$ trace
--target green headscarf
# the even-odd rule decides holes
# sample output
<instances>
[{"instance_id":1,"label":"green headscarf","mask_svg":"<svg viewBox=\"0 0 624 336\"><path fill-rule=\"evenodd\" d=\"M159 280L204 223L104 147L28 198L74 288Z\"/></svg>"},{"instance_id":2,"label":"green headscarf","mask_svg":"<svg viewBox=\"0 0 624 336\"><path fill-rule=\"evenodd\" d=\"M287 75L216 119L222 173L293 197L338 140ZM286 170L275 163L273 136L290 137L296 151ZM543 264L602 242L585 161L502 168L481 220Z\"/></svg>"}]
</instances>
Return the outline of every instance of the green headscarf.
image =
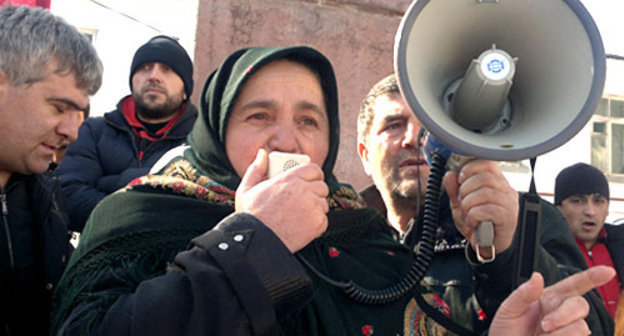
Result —
<instances>
[{"instance_id":1,"label":"green headscarf","mask_svg":"<svg viewBox=\"0 0 624 336\"><path fill-rule=\"evenodd\" d=\"M315 70L320 76L321 84L324 94L330 129L329 140L329 151L322 168L325 175L325 182L329 185L330 192L338 189L339 185L333 174L333 170L338 152L340 133L339 129L338 98L336 81L331 62L323 55L314 49L303 46L293 47L257 47L241 49L231 54L207 79L202 89L199 101L199 115L192 131L187 138L192 148L186 151L184 155L198 170L200 174L208 176L215 181L233 190L237 188L240 182L240 178L232 166L226 154L225 143L227 123L232 109L246 81L261 68L273 61L286 58L293 59Z\"/></svg>"}]
</instances>

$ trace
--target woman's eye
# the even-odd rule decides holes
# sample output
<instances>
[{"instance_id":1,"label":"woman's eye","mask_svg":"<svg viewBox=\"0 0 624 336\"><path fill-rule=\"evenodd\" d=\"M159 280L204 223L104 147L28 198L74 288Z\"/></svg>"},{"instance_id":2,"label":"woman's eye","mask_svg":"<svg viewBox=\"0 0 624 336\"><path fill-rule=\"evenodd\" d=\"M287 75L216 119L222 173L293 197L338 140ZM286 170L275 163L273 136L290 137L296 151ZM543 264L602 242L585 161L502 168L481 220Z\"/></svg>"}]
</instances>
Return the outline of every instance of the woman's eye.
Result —
<instances>
[{"instance_id":1,"label":"woman's eye","mask_svg":"<svg viewBox=\"0 0 624 336\"><path fill-rule=\"evenodd\" d=\"M306 126L317 126L318 124L316 120L312 118L305 118L302 120L302 124Z\"/></svg>"},{"instance_id":2,"label":"woman's eye","mask_svg":"<svg viewBox=\"0 0 624 336\"><path fill-rule=\"evenodd\" d=\"M260 121L268 119L267 115L264 113L253 113L255 114L251 114L246 118L249 120L258 120Z\"/></svg>"}]
</instances>

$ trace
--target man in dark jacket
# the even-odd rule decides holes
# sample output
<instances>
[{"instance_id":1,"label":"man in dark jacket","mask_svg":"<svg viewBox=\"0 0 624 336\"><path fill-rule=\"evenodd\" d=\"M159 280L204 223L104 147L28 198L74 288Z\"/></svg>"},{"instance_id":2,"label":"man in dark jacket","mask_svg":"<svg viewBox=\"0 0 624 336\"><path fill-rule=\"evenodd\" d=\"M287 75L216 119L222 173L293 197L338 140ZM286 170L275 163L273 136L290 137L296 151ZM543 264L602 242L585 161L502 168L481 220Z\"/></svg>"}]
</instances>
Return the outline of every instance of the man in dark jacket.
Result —
<instances>
[{"instance_id":1,"label":"man in dark jacket","mask_svg":"<svg viewBox=\"0 0 624 336\"><path fill-rule=\"evenodd\" d=\"M187 53L177 41L169 37L160 35L151 39L137 50L133 58L130 71L130 87L132 94L121 99L115 110L106 114L102 117L87 119L79 129L79 139L70 145L63 160L55 172L59 177L69 205L70 229L80 232L94 207L107 195L123 187L135 178L145 175L164 153L170 149L184 143L197 115L197 109L188 101L193 91L193 65Z\"/></svg>"},{"instance_id":2,"label":"man in dark jacket","mask_svg":"<svg viewBox=\"0 0 624 336\"><path fill-rule=\"evenodd\" d=\"M422 126L401 95L395 75L390 75L374 85L362 103L358 123L358 151L367 174L372 177L374 185L361 193L368 203L376 206L386 216L388 225L392 227L396 238L412 248L422 248L425 218L434 222L433 239L433 257L422 283L426 293L415 310L426 312L434 307L444 307L444 313L433 318L440 328L464 330L462 334L479 333L485 331L504 297L512 290L513 258L518 241L514 237L517 225L519 204L517 192L511 187L494 162L478 160L466 164L459 174L449 172L444 178L446 192L440 200L434 199L439 205L437 215L432 212L425 216L424 207L427 182L431 174L422 152L421 143L423 132ZM575 246L571 235L561 234L565 229L565 221L554 206L542 202L540 242L542 247L536 250L536 271L541 273L548 286L586 266ZM487 262L477 257L474 226L482 220L490 220L495 223L494 243L496 255L493 261ZM594 334L612 334L612 322L596 297L589 295L587 300L596 307L587 321Z\"/></svg>"},{"instance_id":3,"label":"man in dark jacket","mask_svg":"<svg viewBox=\"0 0 624 336\"><path fill-rule=\"evenodd\" d=\"M624 281L624 226L611 225L605 222L609 212L609 205L610 195L608 182L604 174L597 168L585 163L577 163L564 169L557 175L555 183L554 202L565 217L578 246L589 266L604 265L616 268L618 276L606 284L598 288L604 303L612 317L615 318L618 302Z\"/></svg>"},{"instance_id":4,"label":"man in dark jacket","mask_svg":"<svg viewBox=\"0 0 624 336\"><path fill-rule=\"evenodd\" d=\"M0 8L0 121L0 218L0 331L0 335L48 335L51 294L60 278L71 251L67 226L68 220L63 208L64 201L57 180L45 173L57 149L66 143L76 140L81 113L88 111L89 97L99 89L102 76L102 65L95 50L87 39L73 27L44 9L8 6Z\"/></svg>"}]
</instances>

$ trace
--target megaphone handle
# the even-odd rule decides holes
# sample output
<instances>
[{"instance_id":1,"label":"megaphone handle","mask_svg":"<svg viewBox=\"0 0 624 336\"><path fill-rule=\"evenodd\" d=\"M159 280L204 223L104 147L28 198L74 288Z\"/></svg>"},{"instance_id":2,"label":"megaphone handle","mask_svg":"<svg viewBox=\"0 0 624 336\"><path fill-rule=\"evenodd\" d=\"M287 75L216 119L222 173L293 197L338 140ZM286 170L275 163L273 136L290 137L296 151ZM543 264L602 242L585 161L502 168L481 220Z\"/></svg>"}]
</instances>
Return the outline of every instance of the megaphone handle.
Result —
<instances>
[{"instance_id":1,"label":"megaphone handle","mask_svg":"<svg viewBox=\"0 0 624 336\"><path fill-rule=\"evenodd\" d=\"M476 247L476 251L477 260L482 263L486 263L493 262L495 259L494 233L494 229L492 221L481 221L477 226L475 230L476 239L477 239ZM490 257L486 258L482 257L482 252L486 252L488 249Z\"/></svg>"},{"instance_id":2,"label":"megaphone handle","mask_svg":"<svg viewBox=\"0 0 624 336\"><path fill-rule=\"evenodd\" d=\"M475 230L475 234L477 242L476 245L476 256L478 261L482 263L487 263L495 261L496 253L494 243L494 227L492 221L482 221L477 226ZM460 155L456 153L452 153L447 161L446 166L447 169L458 173L465 164L475 159L474 157ZM488 251L490 256L485 258L481 255Z\"/></svg>"}]
</instances>

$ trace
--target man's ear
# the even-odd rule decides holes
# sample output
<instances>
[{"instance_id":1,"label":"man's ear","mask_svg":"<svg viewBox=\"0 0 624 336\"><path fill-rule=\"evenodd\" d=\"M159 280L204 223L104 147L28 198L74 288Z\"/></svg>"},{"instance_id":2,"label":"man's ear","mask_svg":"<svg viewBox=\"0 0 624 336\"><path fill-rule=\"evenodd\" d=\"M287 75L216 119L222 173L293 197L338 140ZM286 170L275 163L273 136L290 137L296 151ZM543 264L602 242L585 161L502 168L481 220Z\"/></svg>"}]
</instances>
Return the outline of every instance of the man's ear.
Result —
<instances>
[{"instance_id":1,"label":"man's ear","mask_svg":"<svg viewBox=\"0 0 624 336\"><path fill-rule=\"evenodd\" d=\"M371 171L368 154L369 154L368 150L366 146L366 145L361 142L358 142L358 153L360 157L365 173L370 177L372 176Z\"/></svg>"}]
</instances>

